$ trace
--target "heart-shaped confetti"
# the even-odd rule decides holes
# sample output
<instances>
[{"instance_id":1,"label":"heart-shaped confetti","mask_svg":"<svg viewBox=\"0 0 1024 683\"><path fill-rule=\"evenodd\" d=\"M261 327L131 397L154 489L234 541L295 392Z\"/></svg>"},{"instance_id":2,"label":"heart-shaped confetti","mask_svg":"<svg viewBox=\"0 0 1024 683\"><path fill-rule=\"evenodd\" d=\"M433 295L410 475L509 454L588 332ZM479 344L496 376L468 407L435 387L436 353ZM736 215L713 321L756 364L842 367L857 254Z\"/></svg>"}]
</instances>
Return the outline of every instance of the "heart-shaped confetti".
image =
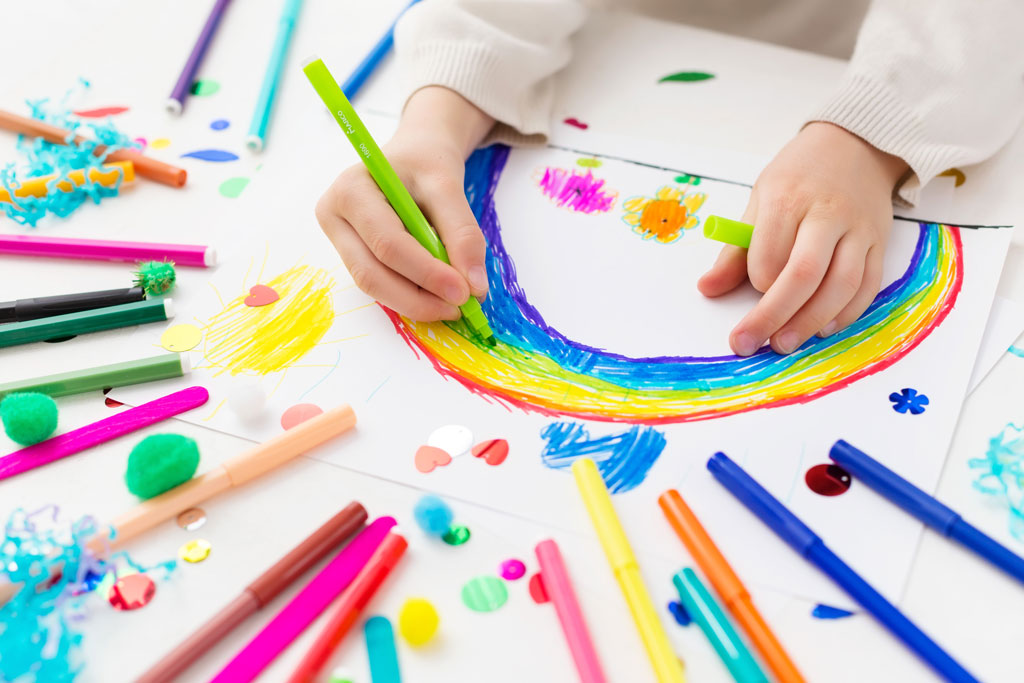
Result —
<instances>
[{"instance_id":1,"label":"heart-shaped confetti","mask_svg":"<svg viewBox=\"0 0 1024 683\"><path fill-rule=\"evenodd\" d=\"M508 454L509 448L507 441L503 439L491 439L473 446L471 453L478 458L482 458L488 464L494 466L499 465L504 462Z\"/></svg>"},{"instance_id":2,"label":"heart-shaped confetti","mask_svg":"<svg viewBox=\"0 0 1024 683\"><path fill-rule=\"evenodd\" d=\"M258 307L268 305L279 300L279 294L272 288L263 284L258 284L251 287L248 295L244 300L245 305L252 307Z\"/></svg>"},{"instance_id":3,"label":"heart-shaped confetti","mask_svg":"<svg viewBox=\"0 0 1024 683\"><path fill-rule=\"evenodd\" d=\"M528 588L531 598L538 604L543 604L549 601L549 597L541 573L539 572L532 575L528 583Z\"/></svg>"},{"instance_id":4,"label":"heart-shaped confetti","mask_svg":"<svg viewBox=\"0 0 1024 683\"><path fill-rule=\"evenodd\" d=\"M445 450L431 446L421 446L417 451L415 457L415 466L420 472L429 473L439 466L444 466L450 464L453 459Z\"/></svg>"}]
</instances>

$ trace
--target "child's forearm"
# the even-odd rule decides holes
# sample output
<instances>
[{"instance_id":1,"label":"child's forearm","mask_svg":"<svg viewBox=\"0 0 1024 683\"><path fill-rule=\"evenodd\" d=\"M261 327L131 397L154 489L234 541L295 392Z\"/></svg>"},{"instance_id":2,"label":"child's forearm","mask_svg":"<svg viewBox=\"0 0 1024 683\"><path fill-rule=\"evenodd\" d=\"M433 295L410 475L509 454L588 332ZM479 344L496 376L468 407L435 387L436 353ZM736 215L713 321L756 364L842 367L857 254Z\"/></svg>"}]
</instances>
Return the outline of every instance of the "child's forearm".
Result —
<instances>
[{"instance_id":1,"label":"child's forearm","mask_svg":"<svg viewBox=\"0 0 1024 683\"><path fill-rule=\"evenodd\" d=\"M495 123L494 119L454 91L438 86L428 86L417 91L409 99L403 112L396 138L408 135L424 136L456 146L463 158L467 158L486 136Z\"/></svg>"}]
</instances>

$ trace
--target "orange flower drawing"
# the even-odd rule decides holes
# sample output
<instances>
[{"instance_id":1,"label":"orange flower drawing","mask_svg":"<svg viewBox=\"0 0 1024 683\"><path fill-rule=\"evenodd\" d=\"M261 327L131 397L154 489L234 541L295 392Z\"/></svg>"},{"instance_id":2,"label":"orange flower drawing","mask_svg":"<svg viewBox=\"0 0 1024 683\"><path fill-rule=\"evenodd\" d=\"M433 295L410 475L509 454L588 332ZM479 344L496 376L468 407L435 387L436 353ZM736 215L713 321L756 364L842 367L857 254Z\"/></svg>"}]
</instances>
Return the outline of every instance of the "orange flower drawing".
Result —
<instances>
[{"instance_id":1,"label":"orange flower drawing","mask_svg":"<svg viewBox=\"0 0 1024 683\"><path fill-rule=\"evenodd\" d=\"M622 220L644 239L653 239L663 244L669 244L679 239L685 231L697 227L699 220L695 214L707 198L704 193L686 194L685 190L664 185L656 192L654 197L639 196L628 199L622 204L625 211Z\"/></svg>"}]
</instances>

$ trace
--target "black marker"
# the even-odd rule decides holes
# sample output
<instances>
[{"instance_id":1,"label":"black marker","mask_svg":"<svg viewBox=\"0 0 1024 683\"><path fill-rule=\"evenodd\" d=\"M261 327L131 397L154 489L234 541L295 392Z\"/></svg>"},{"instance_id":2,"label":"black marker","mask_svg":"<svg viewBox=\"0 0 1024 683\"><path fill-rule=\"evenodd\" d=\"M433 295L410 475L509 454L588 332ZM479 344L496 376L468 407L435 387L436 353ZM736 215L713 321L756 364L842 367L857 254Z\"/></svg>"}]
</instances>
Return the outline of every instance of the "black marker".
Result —
<instances>
[{"instance_id":1,"label":"black marker","mask_svg":"<svg viewBox=\"0 0 1024 683\"><path fill-rule=\"evenodd\" d=\"M108 290L25 299L0 303L0 323L19 322L141 301L146 298L142 286L133 288Z\"/></svg>"}]
</instances>

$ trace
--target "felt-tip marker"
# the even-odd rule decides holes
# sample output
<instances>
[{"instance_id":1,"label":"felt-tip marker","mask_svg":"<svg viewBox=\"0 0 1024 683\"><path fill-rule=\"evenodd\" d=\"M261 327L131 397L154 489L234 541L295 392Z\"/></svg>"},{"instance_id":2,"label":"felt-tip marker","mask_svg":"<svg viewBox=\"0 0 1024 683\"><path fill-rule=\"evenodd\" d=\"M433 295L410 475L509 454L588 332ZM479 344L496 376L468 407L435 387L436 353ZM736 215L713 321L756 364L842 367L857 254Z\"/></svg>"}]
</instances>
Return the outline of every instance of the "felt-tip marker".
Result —
<instances>
[{"instance_id":1,"label":"felt-tip marker","mask_svg":"<svg viewBox=\"0 0 1024 683\"><path fill-rule=\"evenodd\" d=\"M448 254L438 234L430 224L356 113L350 102L321 59L313 58L304 66L303 71L366 167L368 171L408 231L432 256L445 263L450 263ZM479 302L471 295L468 300L459 307L463 318L471 331L493 346L496 342Z\"/></svg>"},{"instance_id":2,"label":"felt-tip marker","mask_svg":"<svg viewBox=\"0 0 1024 683\"><path fill-rule=\"evenodd\" d=\"M141 301L146 298L142 287L131 287L131 288L107 290L79 293L22 299L0 303L0 323L19 322L117 305Z\"/></svg>"}]
</instances>

